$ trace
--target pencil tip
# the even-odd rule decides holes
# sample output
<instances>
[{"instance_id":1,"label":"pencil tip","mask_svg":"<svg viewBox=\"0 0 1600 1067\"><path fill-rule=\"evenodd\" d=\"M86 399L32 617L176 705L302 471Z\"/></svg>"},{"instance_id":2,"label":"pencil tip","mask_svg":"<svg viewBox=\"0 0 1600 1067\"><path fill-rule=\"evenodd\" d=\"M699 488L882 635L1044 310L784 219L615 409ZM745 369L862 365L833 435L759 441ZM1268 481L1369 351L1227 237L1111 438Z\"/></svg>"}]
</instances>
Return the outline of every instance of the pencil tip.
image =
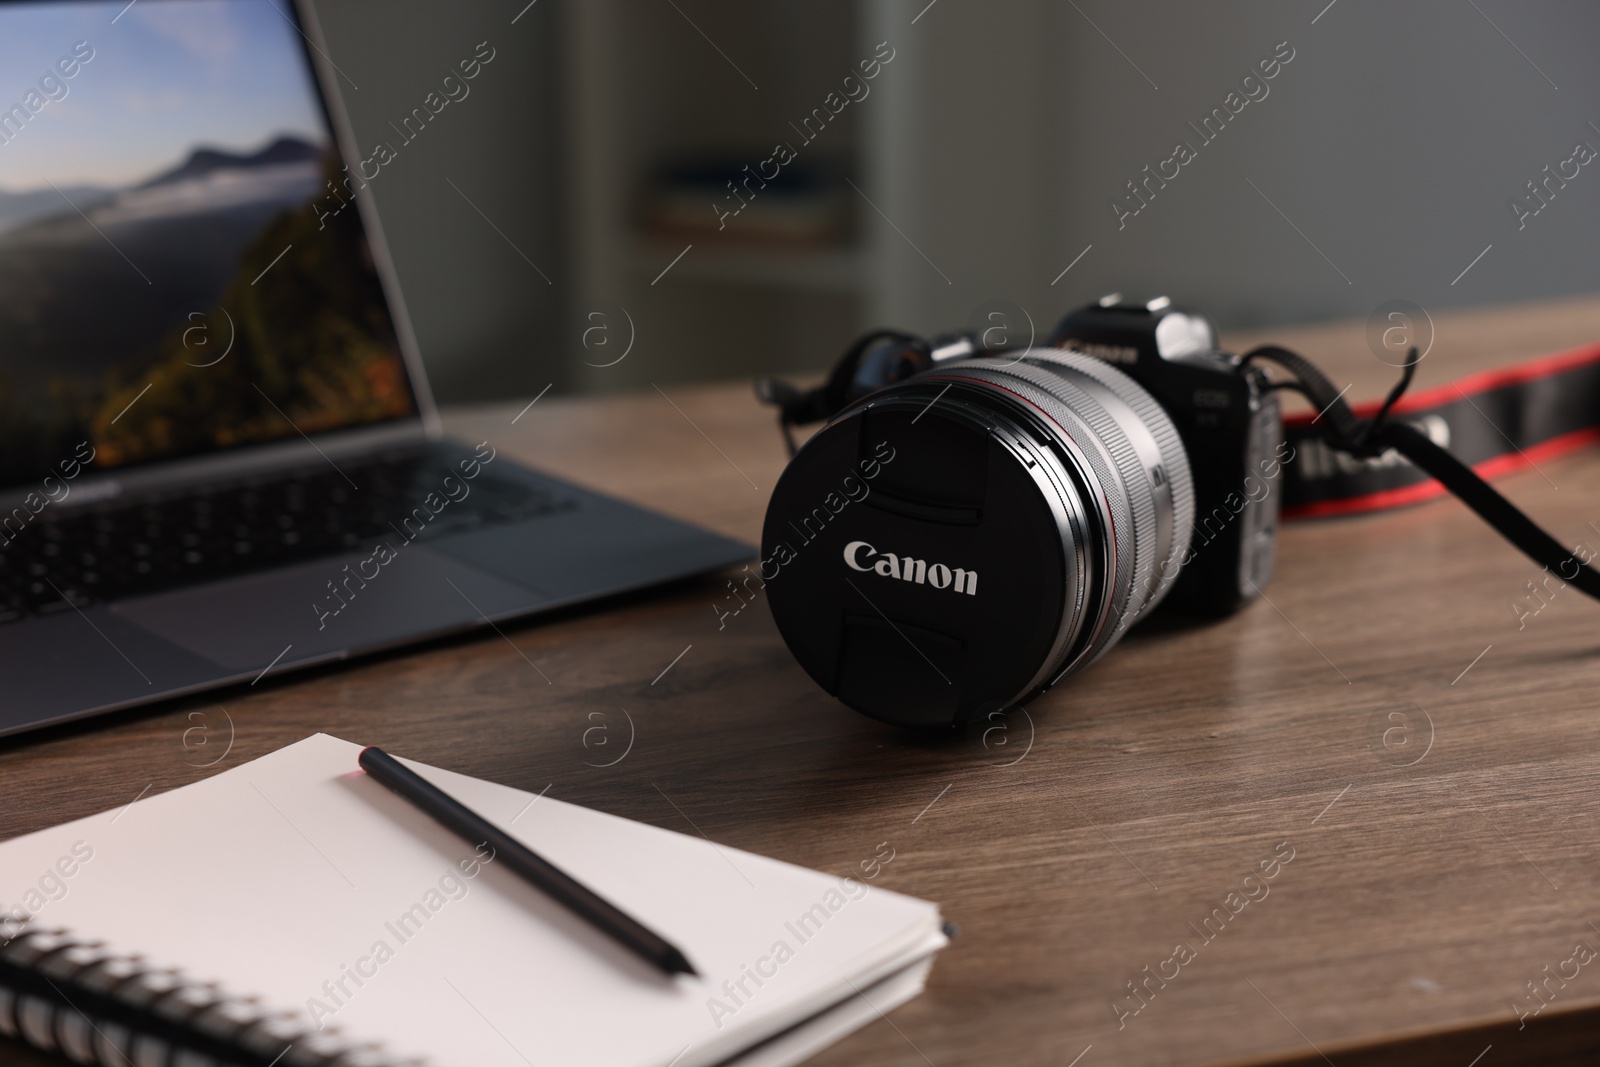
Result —
<instances>
[{"instance_id":1,"label":"pencil tip","mask_svg":"<svg viewBox=\"0 0 1600 1067\"><path fill-rule=\"evenodd\" d=\"M699 977L699 972L692 966L684 955L678 949L670 949L666 955L665 963L669 973L684 973L694 977Z\"/></svg>"}]
</instances>

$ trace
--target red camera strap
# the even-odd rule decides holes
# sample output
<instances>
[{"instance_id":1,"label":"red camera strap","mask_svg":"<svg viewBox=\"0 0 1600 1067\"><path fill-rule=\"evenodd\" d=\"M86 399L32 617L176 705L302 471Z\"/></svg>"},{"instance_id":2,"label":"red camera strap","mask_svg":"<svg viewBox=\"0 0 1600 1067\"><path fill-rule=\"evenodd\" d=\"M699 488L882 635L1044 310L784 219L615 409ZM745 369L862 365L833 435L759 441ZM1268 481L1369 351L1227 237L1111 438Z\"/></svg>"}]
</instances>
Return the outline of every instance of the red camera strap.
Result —
<instances>
[{"instance_id":1,"label":"red camera strap","mask_svg":"<svg viewBox=\"0 0 1600 1067\"><path fill-rule=\"evenodd\" d=\"M1477 373L1447 385L1403 396L1390 410L1389 421L1407 424L1487 480L1525 468L1600 439L1600 342L1508 368ZM1285 431L1295 456L1283 469L1283 513L1286 519L1351 514L1417 503L1449 492L1445 486L1391 448L1372 458L1359 458L1333 449L1323 439L1326 420L1307 413L1286 420ZM1382 405L1376 402L1352 407L1354 415L1370 419Z\"/></svg>"}]
</instances>

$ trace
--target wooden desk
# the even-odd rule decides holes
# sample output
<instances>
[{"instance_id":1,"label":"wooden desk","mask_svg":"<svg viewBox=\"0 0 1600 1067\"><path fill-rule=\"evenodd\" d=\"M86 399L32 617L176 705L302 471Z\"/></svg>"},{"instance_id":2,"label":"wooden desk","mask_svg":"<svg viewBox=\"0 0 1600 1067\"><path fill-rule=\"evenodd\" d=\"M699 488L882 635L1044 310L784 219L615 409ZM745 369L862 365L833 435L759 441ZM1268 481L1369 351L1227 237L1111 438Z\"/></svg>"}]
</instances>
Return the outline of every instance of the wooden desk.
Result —
<instances>
[{"instance_id":1,"label":"wooden desk","mask_svg":"<svg viewBox=\"0 0 1600 1067\"><path fill-rule=\"evenodd\" d=\"M761 600L718 626L721 580L700 581L612 606L314 674L7 742L0 750L6 835L110 809L232 766L319 730L478 775L828 871L852 871L885 843L894 853L876 883L940 902L962 934L937 962L927 994L816 1058L817 1065L995 1064L1440 1063L1484 1067L1593 1055L1600 1041L1600 960L1584 968L1520 1031L1512 1003L1533 1004L1526 984L1563 965L1579 941L1600 950L1600 806L1599 607L1567 589L1520 630L1510 604L1537 570L1455 502L1366 517L1289 525L1267 601L1212 626L1153 626L989 740L909 737L853 714L820 693L789 657ZM605 399L543 400L511 427L520 403L451 414L458 435L751 541L784 455L771 419L742 383L666 389L681 413L655 392ZM1600 302L1575 302L1543 309L1445 316L1419 385L1442 382L1502 355L1531 356L1600 337ZM1600 460L1592 450L1506 480L1502 486L1563 539L1599 544ZM1391 377L1368 353L1358 324L1267 333L1306 351L1371 396ZM1294 857L1210 943L1195 931L1276 850ZM1195 954L1120 1031L1112 1004L1132 1007L1127 983L1164 968L1180 940ZM56 1062L1 1046L4 1063Z\"/></svg>"}]
</instances>

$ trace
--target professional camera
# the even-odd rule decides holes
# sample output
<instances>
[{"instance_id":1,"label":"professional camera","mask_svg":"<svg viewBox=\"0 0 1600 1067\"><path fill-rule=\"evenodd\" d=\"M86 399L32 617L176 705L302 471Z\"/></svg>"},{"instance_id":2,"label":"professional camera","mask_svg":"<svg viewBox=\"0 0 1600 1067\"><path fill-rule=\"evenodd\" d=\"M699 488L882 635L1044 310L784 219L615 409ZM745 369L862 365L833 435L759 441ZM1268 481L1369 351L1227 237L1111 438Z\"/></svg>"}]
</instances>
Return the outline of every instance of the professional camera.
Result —
<instances>
[{"instance_id":1,"label":"professional camera","mask_svg":"<svg viewBox=\"0 0 1600 1067\"><path fill-rule=\"evenodd\" d=\"M1397 456L1442 485L1548 573L1600 601L1600 571L1589 565L1594 553L1563 545L1417 425L1391 415L1413 380L1420 357L1413 347L1397 382L1369 416L1356 415L1337 386L1305 357L1273 344L1234 357L1218 352L1211 322L1160 298L1140 307L1111 296L1066 316L1043 347L1007 347L995 326L925 340L891 330L871 333L852 346L823 385L808 392L769 378L757 383L758 397L776 406L793 459L774 490L764 524L761 568L777 627L812 678L849 706L891 724L960 727L1018 705L1098 658L1136 621L1161 603L1193 613L1226 614L1257 596L1273 570L1279 500L1272 484L1295 454L1284 437L1276 391L1298 391L1318 414L1296 428L1299 436L1355 459L1391 468ZM789 427L826 420L826 424L797 453ZM1524 394L1530 423L1547 410L1548 387ZM1280 368L1275 382L1257 368L1263 362Z\"/></svg>"},{"instance_id":2,"label":"professional camera","mask_svg":"<svg viewBox=\"0 0 1600 1067\"><path fill-rule=\"evenodd\" d=\"M987 344L988 333L964 332L928 341L889 331L863 337L822 387L805 393L770 379L758 385L762 398L782 408L782 426L829 420L795 455L773 492L762 534L762 573L779 630L801 664L822 687L859 712L898 725L950 728L1019 704L1094 661L1159 602L1207 615L1231 612L1258 594L1272 571L1279 500L1270 485L1286 456L1278 399L1260 370L1216 349L1215 331L1205 316L1173 308L1165 297L1139 306L1113 296L1066 316L1043 347L1009 348Z\"/></svg>"}]
</instances>

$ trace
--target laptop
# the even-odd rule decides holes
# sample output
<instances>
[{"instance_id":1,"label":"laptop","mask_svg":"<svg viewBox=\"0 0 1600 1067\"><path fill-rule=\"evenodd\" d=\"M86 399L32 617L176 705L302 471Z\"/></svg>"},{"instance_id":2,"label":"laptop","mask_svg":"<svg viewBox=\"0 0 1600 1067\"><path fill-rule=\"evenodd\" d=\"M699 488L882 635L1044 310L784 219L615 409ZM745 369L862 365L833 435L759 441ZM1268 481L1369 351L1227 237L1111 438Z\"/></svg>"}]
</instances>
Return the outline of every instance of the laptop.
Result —
<instances>
[{"instance_id":1,"label":"laptop","mask_svg":"<svg viewBox=\"0 0 1600 1067\"><path fill-rule=\"evenodd\" d=\"M222 686L259 683L298 670L706 572L753 556L751 547L517 465L494 442L444 439L365 181L374 163L358 155L309 9L265 0L68 0L0 3L0 184L0 735Z\"/></svg>"}]
</instances>

